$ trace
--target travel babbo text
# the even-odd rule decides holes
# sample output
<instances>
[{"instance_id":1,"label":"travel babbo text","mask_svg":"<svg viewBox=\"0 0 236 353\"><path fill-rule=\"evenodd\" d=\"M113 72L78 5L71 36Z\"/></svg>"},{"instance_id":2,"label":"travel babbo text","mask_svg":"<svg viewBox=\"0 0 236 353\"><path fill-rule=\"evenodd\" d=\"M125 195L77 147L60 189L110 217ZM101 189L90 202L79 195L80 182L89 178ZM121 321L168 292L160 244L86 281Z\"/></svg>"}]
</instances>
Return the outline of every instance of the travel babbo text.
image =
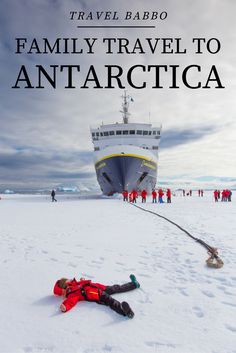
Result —
<instances>
[{"instance_id":1,"label":"travel babbo text","mask_svg":"<svg viewBox=\"0 0 236 353\"><path fill-rule=\"evenodd\" d=\"M140 21L140 20L144 21L151 20L151 21L156 20L165 20L167 17L167 12L165 11L135 11L137 12L131 11L125 11L127 12L121 14L117 11L92 11L88 12L80 11L70 11L69 15L69 19L71 20L84 21L94 21L92 20L100 21L98 20L105 21L116 21L121 20L128 21L126 20L136 21Z\"/></svg>"}]
</instances>

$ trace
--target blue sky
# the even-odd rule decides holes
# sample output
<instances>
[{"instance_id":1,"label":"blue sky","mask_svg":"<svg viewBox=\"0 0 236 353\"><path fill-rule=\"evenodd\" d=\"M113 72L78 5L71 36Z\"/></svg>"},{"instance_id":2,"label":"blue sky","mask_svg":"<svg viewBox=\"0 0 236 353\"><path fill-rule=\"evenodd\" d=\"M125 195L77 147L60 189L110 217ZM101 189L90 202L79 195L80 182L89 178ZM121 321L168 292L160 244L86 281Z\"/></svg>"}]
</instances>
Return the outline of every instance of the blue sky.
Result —
<instances>
[{"instance_id":1,"label":"blue sky","mask_svg":"<svg viewBox=\"0 0 236 353\"><path fill-rule=\"evenodd\" d=\"M204 80L213 64L218 68L225 89L190 90L182 86L177 90L164 89L158 90L149 88L142 90L128 89L128 93L135 99L130 107L131 121L149 122L149 116L153 125L161 123L163 127L159 163L159 177L163 180L187 179L199 180L208 176L214 180L220 177L232 180L236 175L236 118L235 98L236 88L236 37L236 29L234 17L236 10L236 2L229 0L196 1L190 0L175 1L133 0L129 2L121 0L117 7L117 1L41 0L2 0L0 4L0 75L1 79L0 96L0 188L37 187L50 187L65 183L92 184L96 182L93 160L93 148L90 137L89 126L104 123L110 123L121 120L120 111L122 90L117 89L89 90L66 90L59 86L55 91L49 87L34 90L12 89L21 65L25 65L35 80L35 64L45 65L78 64L84 69L92 64L96 67L98 75L104 79L104 64L120 65L125 69L133 65L179 64L184 67L191 64L201 65L204 69L200 77ZM94 55L15 55L15 37L26 37L30 41L33 37L40 41L44 36L52 40L61 37L73 38L96 37L100 38L112 36L129 38L132 43L136 38L157 37L181 37L187 48L193 37L219 38L222 46L221 51L216 55L206 54L197 56L190 52L183 56L177 55L164 56L147 54L143 55L112 55L108 57L100 47ZM141 32L130 30L79 30L74 22L69 20L69 11L101 11L109 9L121 13L127 11L154 11L167 10L169 19L158 24L156 30L145 30ZM168 76L163 76L163 83L168 85ZM80 80L84 75L82 71Z\"/></svg>"}]
</instances>

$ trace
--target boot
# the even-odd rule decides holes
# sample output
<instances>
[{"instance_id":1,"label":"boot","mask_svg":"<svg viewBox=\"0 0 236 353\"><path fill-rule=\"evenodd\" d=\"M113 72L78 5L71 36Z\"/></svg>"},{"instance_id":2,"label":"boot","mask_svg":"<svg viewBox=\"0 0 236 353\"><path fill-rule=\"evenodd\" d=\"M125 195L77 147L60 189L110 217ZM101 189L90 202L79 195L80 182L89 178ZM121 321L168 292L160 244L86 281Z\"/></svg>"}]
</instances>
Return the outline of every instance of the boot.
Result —
<instances>
[{"instance_id":1,"label":"boot","mask_svg":"<svg viewBox=\"0 0 236 353\"><path fill-rule=\"evenodd\" d=\"M121 303L121 306L123 311L125 315L126 316L132 319L134 317L134 313L127 302L125 302L125 301Z\"/></svg>"},{"instance_id":2,"label":"boot","mask_svg":"<svg viewBox=\"0 0 236 353\"><path fill-rule=\"evenodd\" d=\"M132 274L131 273L130 278L132 282L135 286L135 288L139 288L140 286L140 284L137 280L134 274Z\"/></svg>"}]
</instances>

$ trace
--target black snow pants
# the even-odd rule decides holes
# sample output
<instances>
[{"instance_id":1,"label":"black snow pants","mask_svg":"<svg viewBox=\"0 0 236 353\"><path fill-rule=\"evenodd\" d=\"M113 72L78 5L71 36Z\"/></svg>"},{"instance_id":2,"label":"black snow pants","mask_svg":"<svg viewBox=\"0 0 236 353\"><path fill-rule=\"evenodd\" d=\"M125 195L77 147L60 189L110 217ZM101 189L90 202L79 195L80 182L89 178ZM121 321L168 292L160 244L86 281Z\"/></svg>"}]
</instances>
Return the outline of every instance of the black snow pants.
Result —
<instances>
[{"instance_id":1,"label":"black snow pants","mask_svg":"<svg viewBox=\"0 0 236 353\"><path fill-rule=\"evenodd\" d=\"M111 296L112 294L121 293L125 292L130 291L137 288L133 282L130 282L122 285L118 285L116 284L111 286L107 286L105 290L102 293L100 297L100 302L98 303L108 306L113 310L119 314L125 316L125 314L122 308L122 306L120 302L115 299Z\"/></svg>"}]
</instances>

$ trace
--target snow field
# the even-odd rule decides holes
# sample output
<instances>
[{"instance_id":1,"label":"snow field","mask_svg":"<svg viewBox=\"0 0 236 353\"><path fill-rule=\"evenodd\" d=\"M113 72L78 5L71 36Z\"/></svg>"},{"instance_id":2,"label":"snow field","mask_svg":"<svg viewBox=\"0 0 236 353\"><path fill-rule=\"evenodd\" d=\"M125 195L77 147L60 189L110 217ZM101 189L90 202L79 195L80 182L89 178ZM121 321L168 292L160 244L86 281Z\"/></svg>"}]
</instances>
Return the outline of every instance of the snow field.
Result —
<instances>
[{"instance_id":1,"label":"snow field","mask_svg":"<svg viewBox=\"0 0 236 353\"><path fill-rule=\"evenodd\" d=\"M150 204L150 197L147 204L142 205L138 199L138 204L163 215L178 223L195 236L218 248L225 265L222 269L211 269L205 266L205 261L208 256L205 249L174 226L155 216L139 210L117 198L111 199L107 198L81 199L58 196L58 203L51 203L49 197L39 195L35 196L2 195L0 202L1 241L0 254L2 283L0 309L1 313L0 320L1 353L46 353L50 352L87 353L103 352L146 353L161 352L186 353L236 353L235 297L236 293L235 253L236 241L235 203L214 203L210 192L202 198L194 197L174 197L171 205ZM53 284L61 276L78 278L82 276L106 284L123 283L129 280L129 273L135 273L141 284L141 288L127 293L113 295L119 301L127 300L136 314L134 319L130 320L120 316L108 308L94 303L82 302L65 315L58 311L62 299L52 295Z\"/></svg>"}]
</instances>

